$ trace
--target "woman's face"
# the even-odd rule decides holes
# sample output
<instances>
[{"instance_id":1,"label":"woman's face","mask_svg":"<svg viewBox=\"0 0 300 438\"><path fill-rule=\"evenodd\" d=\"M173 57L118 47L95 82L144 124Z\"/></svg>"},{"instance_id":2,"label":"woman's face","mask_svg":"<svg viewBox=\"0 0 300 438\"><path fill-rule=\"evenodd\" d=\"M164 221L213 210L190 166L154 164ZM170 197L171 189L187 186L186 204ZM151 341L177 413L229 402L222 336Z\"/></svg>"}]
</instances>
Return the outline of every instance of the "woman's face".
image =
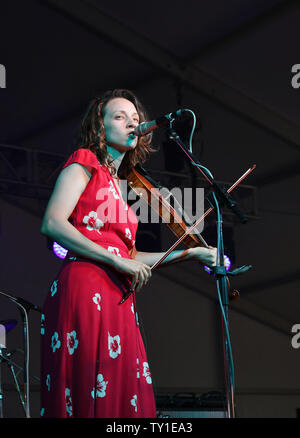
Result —
<instances>
[{"instance_id":1,"label":"woman's face","mask_svg":"<svg viewBox=\"0 0 300 438\"><path fill-rule=\"evenodd\" d=\"M137 144L137 137L130 135L139 122L139 117L135 105L130 101L124 98L112 98L106 105L104 109L104 116L103 120L105 131L106 140L108 145L113 147L121 152L125 152L130 149L134 149Z\"/></svg>"}]
</instances>

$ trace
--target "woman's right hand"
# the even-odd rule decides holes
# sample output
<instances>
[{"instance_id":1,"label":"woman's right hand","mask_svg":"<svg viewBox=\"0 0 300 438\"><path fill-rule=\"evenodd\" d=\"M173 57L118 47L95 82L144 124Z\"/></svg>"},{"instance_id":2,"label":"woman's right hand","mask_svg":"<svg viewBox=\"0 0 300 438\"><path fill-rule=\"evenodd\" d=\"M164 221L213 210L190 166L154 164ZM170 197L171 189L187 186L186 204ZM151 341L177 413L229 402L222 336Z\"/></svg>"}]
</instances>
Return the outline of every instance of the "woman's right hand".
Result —
<instances>
[{"instance_id":1,"label":"woman's right hand","mask_svg":"<svg viewBox=\"0 0 300 438\"><path fill-rule=\"evenodd\" d=\"M191 255L191 259L200 261L202 263L207 266L212 267L216 266L217 256L217 248L210 246L208 248L202 247L198 246L200 247L190 248L189 250Z\"/></svg>"},{"instance_id":2,"label":"woman's right hand","mask_svg":"<svg viewBox=\"0 0 300 438\"><path fill-rule=\"evenodd\" d=\"M132 278L131 289L139 292L142 287L148 282L152 275L151 268L147 265L141 262L134 259L129 259L123 258L116 256L116 260L113 266L119 272L126 274Z\"/></svg>"}]
</instances>

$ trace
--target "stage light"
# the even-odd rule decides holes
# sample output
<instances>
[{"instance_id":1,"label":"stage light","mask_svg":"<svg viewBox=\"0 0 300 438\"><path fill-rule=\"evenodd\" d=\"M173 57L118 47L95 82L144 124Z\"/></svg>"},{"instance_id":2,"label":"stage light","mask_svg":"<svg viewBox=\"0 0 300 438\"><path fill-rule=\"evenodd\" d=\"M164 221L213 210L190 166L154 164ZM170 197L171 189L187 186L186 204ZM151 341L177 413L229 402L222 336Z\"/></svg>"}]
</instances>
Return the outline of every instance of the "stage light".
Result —
<instances>
[{"instance_id":1,"label":"stage light","mask_svg":"<svg viewBox=\"0 0 300 438\"><path fill-rule=\"evenodd\" d=\"M63 259L65 258L68 251L68 250L59 245L57 242L53 242L53 244L52 248L55 255L60 258Z\"/></svg>"},{"instance_id":2,"label":"stage light","mask_svg":"<svg viewBox=\"0 0 300 438\"><path fill-rule=\"evenodd\" d=\"M231 266L231 262L228 256L224 255L224 263L226 271L230 271L229 270ZM207 266L204 266L204 269L209 273L211 273L211 269Z\"/></svg>"}]
</instances>

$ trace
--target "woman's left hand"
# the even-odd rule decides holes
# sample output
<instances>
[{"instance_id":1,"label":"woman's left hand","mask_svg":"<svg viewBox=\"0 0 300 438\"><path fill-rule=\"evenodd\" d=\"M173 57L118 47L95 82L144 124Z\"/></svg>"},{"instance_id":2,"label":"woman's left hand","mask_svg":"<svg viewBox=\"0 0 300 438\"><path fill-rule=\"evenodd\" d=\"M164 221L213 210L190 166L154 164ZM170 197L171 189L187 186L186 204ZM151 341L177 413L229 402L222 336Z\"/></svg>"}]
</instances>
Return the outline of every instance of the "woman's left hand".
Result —
<instances>
[{"instance_id":1,"label":"woman's left hand","mask_svg":"<svg viewBox=\"0 0 300 438\"><path fill-rule=\"evenodd\" d=\"M193 260L197 260L201 262L205 265L209 267L211 267L216 266L217 250L218 249L210 246L207 248L203 247L199 247L191 248L189 249L191 255L190 259Z\"/></svg>"}]
</instances>

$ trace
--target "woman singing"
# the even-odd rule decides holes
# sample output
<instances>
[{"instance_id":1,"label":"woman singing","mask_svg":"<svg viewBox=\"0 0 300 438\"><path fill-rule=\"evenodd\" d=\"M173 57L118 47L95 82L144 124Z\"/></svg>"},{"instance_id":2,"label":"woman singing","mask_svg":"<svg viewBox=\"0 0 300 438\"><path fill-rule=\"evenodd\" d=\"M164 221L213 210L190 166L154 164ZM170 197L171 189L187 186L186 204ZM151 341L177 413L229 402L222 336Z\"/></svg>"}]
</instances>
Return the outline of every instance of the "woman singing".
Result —
<instances>
[{"instance_id":1,"label":"woman singing","mask_svg":"<svg viewBox=\"0 0 300 438\"><path fill-rule=\"evenodd\" d=\"M44 304L41 335L41 413L44 417L61 418L75 417L94 418L152 418L156 416L156 411L151 376L137 318L134 292L124 303L119 304L130 285L137 293L151 278L151 267L164 253L138 252L135 247L135 238L138 222L134 213L124 201L120 190L118 175L124 175L139 162L145 161L150 151L151 136L137 138L132 134L136 125L146 120L145 110L134 94L127 90L113 90L92 101L81 123L78 149L69 157L58 177L42 222L41 232L69 250L61 269L52 284ZM200 247L174 251L165 259L164 264L188 259L199 260L210 266L215 265L216 249Z\"/></svg>"}]
</instances>

